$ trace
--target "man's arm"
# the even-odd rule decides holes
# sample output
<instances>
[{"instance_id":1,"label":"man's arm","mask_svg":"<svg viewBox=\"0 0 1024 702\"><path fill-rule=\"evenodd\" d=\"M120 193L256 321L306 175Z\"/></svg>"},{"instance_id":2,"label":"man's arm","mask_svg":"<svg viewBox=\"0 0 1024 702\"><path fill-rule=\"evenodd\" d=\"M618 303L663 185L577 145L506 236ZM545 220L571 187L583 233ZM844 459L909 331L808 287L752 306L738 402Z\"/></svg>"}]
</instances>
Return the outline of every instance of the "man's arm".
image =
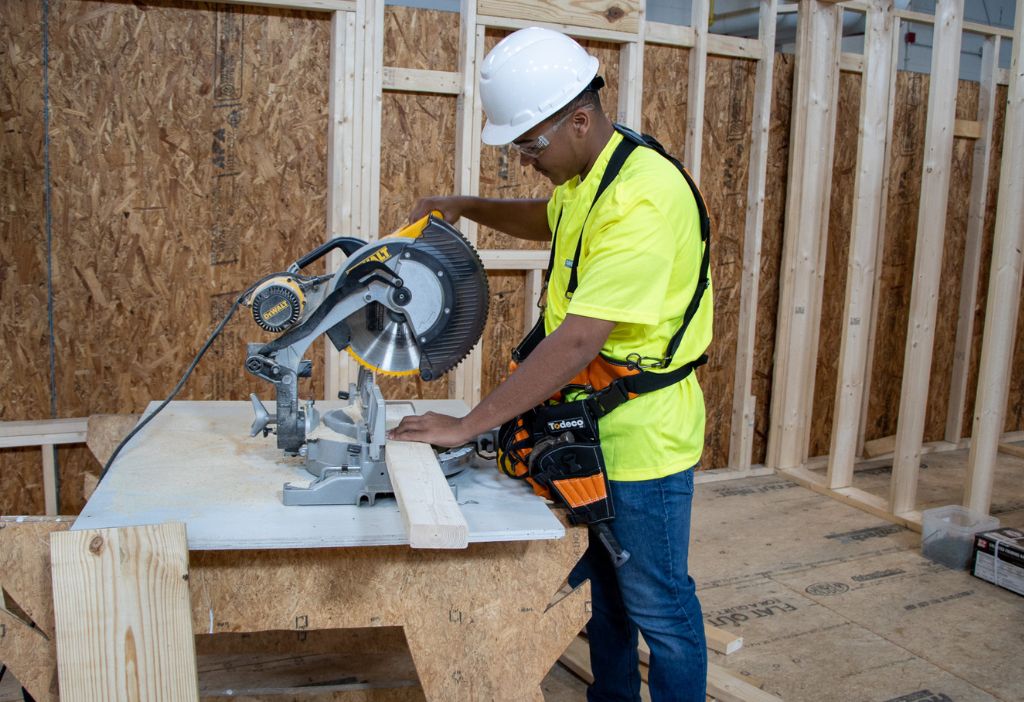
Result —
<instances>
[{"instance_id":1,"label":"man's arm","mask_svg":"<svg viewBox=\"0 0 1024 702\"><path fill-rule=\"evenodd\" d=\"M598 355L614 326L614 322L569 314L558 328L541 342L531 354L506 381L502 383L466 416L461 419L431 412L421 416L406 417L390 434L390 438L409 441L422 441L443 446L459 446L542 402L567 383Z\"/></svg>"},{"instance_id":2,"label":"man's arm","mask_svg":"<svg viewBox=\"0 0 1024 702\"><path fill-rule=\"evenodd\" d=\"M539 199L502 200L467 196L437 196L420 199L416 204L410 214L410 221L417 221L433 210L439 210L447 222L454 224L460 217L466 217L478 223L519 238L537 241L550 241L551 233L547 218L547 200Z\"/></svg>"}]
</instances>

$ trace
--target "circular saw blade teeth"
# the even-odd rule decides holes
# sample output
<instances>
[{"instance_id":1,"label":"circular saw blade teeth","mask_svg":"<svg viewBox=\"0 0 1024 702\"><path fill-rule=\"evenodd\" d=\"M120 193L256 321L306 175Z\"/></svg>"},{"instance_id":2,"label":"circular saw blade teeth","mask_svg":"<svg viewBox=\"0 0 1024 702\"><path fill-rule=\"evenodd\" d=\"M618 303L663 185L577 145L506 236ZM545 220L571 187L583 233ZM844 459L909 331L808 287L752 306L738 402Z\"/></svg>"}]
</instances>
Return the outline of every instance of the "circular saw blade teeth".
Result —
<instances>
[{"instance_id":1,"label":"circular saw blade teeth","mask_svg":"<svg viewBox=\"0 0 1024 702\"><path fill-rule=\"evenodd\" d=\"M350 346L345 349L352 358L361 366L379 375L395 377L403 377L417 374L419 369L406 370L402 371L390 370L376 366L361 357Z\"/></svg>"}]
</instances>

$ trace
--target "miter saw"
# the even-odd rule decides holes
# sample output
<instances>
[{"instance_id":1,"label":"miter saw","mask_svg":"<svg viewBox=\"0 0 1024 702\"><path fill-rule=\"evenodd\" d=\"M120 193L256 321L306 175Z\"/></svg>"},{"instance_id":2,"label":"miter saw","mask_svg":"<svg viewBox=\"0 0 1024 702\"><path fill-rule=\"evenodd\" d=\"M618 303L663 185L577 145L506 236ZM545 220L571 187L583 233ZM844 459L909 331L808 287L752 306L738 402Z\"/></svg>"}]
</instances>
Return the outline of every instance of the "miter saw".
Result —
<instances>
[{"instance_id":1,"label":"miter saw","mask_svg":"<svg viewBox=\"0 0 1024 702\"><path fill-rule=\"evenodd\" d=\"M255 286L246 301L258 326L280 336L266 344L249 344L245 369L275 386L276 410L272 416L254 393L251 398L256 415L250 435L277 433L277 446L288 455L305 457L305 468L314 478L308 486L285 484L282 498L286 505L350 504L373 503L378 494L392 492L385 461L385 402L372 374L403 375L418 373L423 380L435 380L458 364L482 336L488 309L488 281L478 254L456 229L432 214L386 238L371 242L345 237L336 238L295 261L284 274L272 276ZM347 350L361 365L358 381L338 397L349 400L349 406L319 413L312 400L299 401L298 379L312 375L312 363L302 357L311 344L324 333L338 350ZM336 248L348 257L337 273L321 276L305 276L299 271ZM474 446L443 452L438 457L446 476L459 471L472 457Z\"/></svg>"}]
</instances>

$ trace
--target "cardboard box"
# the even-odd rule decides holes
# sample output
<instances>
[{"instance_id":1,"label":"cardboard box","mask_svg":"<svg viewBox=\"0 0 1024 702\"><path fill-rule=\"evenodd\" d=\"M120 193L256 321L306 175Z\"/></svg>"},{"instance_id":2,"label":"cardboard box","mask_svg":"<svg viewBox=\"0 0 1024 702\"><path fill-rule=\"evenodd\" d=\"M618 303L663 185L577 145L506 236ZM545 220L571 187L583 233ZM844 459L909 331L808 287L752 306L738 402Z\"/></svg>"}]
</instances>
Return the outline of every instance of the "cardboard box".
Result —
<instances>
[{"instance_id":1,"label":"cardboard box","mask_svg":"<svg viewBox=\"0 0 1024 702\"><path fill-rule=\"evenodd\" d=\"M1024 532L1011 528L1001 528L977 534L974 541L974 565L972 571L973 575L1024 596Z\"/></svg>"}]
</instances>

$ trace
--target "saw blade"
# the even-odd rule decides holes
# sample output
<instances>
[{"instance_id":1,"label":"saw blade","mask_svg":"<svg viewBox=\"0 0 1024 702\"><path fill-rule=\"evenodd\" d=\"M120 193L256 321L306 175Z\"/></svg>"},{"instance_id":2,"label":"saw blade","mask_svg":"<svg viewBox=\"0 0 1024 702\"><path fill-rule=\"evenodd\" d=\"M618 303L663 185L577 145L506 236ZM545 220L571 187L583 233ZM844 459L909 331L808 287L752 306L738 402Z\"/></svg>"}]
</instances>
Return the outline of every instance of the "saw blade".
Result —
<instances>
[{"instance_id":1,"label":"saw blade","mask_svg":"<svg viewBox=\"0 0 1024 702\"><path fill-rule=\"evenodd\" d=\"M350 344L347 348L350 355L361 365L374 372L389 375L409 375L419 371L420 353L411 336L408 325L391 317L388 310L378 303L372 303L349 317L346 321L351 332Z\"/></svg>"}]
</instances>

